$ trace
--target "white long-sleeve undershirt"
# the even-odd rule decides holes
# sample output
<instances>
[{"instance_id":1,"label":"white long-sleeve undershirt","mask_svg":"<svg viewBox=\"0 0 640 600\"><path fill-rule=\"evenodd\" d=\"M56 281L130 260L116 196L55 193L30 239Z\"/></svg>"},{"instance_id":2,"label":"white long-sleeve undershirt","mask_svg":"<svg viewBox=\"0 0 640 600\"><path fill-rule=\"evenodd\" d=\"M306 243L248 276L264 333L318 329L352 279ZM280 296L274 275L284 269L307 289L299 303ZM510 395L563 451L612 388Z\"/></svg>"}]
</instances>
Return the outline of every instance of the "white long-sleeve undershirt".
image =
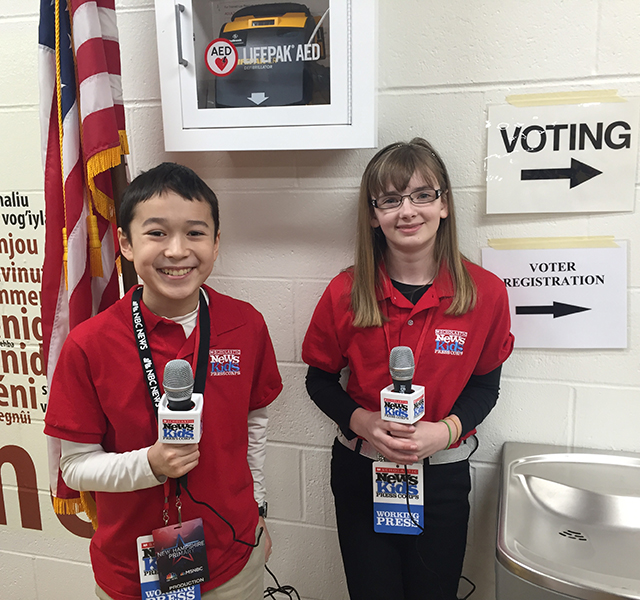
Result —
<instances>
[{"instance_id":1,"label":"white long-sleeve undershirt","mask_svg":"<svg viewBox=\"0 0 640 600\"><path fill-rule=\"evenodd\" d=\"M63 479L69 487L78 491L117 492L128 492L152 487L162 484L167 477L158 478L154 475L147 458L148 447L125 453L107 453L100 444L87 444L61 440L61 455L60 466Z\"/></svg>"},{"instance_id":2,"label":"white long-sleeve undershirt","mask_svg":"<svg viewBox=\"0 0 640 600\"><path fill-rule=\"evenodd\" d=\"M71 488L79 491L126 492L149 488L164 483L166 477L155 478L147 457L149 447L123 453L107 453L100 444L87 444L61 440L61 458L60 465L63 478L66 484ZM258 504L262 504L266 496L264 481L264 464L266 453L267 409L263 408L248 412L248 444L247 459L254 482L254 498Z\"/></svg>"}]
</instances>

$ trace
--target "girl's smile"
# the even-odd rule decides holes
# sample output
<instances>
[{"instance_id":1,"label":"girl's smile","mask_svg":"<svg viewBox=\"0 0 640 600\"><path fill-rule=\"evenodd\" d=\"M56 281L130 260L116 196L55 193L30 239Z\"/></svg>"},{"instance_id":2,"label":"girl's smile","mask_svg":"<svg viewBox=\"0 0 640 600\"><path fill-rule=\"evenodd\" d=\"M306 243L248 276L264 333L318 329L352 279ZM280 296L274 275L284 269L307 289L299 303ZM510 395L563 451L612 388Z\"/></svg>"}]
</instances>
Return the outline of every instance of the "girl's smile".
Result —
<instances>
[{"instance_id":1,"label":"girl's smile","mask_svg":"<svg viewBox=\"0 0 640 600\"><path fill-rule=\"evenodd\" d=\"M416 205L406 196L422 188L428 188L432 186L431 182L426 182L420 173L414 173L405 190L386 190L390 194L398 194L405 196L400 206L396 209L386 210L374 208L370 223L374 227L380 227L385 236L389 251L412 252L428 250L432 251L441 219L448 217L448 211L444 195L427 204Z\"/></svg>"}]
</instances>

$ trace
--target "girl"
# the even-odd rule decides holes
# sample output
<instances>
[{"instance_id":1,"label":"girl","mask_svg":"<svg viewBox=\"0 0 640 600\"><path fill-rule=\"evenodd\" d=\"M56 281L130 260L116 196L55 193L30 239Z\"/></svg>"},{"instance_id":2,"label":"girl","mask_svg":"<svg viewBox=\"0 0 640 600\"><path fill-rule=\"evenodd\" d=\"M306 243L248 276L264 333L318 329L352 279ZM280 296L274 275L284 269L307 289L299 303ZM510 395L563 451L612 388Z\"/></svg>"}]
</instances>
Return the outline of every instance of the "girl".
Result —
<instances>
[{"instance_id":1,"label":"girl","mask_svg":"<svg viewBox=\"0 0 640 600\"><path fill-rule=\"evenodd\" d=\"M416 137L409 143L393 143L377 153L364 171L360 190L355 264L332 280L316 307L303 344L303 360L308 364L307 389L314 402L339 426L332 453L331 476L341 551L351 600L455 600L462 568L468 523L470 482L468 458L477 447L475 429L497 402L501 366L513 349L506 289L499 278L464 259L458 248L453 195L447 170L440 157L427 141ZM374 532L372 463L379 459L402 466L422 462L424 510L423 532L419 536ZM426 388L424 417L414 425L381 420L380 391L391 383L388 366L389 351L396 346L410 346L415 358L414 382ZM343 368L350 367L346 391L339 380Z\"/></svg>"}]
</instances>

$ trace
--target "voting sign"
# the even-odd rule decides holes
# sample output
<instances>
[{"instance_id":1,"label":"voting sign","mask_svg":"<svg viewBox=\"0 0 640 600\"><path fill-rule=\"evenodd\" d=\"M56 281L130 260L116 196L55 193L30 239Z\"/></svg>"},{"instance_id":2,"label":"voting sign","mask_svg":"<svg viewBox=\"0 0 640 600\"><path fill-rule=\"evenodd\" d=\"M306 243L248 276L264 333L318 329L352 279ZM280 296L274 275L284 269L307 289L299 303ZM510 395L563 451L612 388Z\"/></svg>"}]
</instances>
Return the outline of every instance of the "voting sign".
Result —
<instances>
[{"instance_id":1,"label":"voting sign","mask_svg":"<svg viewBox=\"0 0 640 600\"><path fill-rule=\"evenodd\" d=\"M487 247L482 250L482 266L496 274L504 281L509 297L512 326L516 347L525 348L627 348L627 248L625 242L617 241L613 247L597 248L496 249Z\"/></svg>"},{"instance_id":2,"label":"voting sign","mask_svg":"<svg viewBox=\"0 0 640 600\"><path fill-rule=\"evenodd\" d=\"M625 212L633 210L638 146L638 117L640 104L635 100L623 102L525 107L506 105L489 107L488 131L487 178L487 213Z\"/></svg>"}]
</instances>

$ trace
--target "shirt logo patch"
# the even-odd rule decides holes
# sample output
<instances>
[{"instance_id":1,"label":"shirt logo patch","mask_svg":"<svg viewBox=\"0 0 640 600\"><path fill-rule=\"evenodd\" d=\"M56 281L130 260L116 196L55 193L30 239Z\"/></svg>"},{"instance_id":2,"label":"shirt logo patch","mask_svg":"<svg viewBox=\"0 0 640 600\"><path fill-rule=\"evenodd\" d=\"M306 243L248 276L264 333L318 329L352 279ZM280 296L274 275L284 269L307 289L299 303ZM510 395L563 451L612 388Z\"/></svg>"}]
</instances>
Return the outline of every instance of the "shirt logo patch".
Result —
<instances>
[{"instance_id":1,"label":"shirt logo patch","mask_svg":"<svg viewBox=\"0 0 640 600\"><path fill-rule=\"evenodd\" d=\"M239 349L235 350L225 349L210 349L209 353L210 367L210 376L235 376L241 374L240 364L241 352Z\"/></svg>"},{"instance_id":2,"label":"shirt logo patch","mask_svg":"<svg viewBox=\"0 0 640 600\"><path fill-rule=\"evenodd\" d=\"M435 332L436 337L435 342L435 354L443 354L461 356L463 353L468 332L444 329L436 329Z\"/></svg>"}]
</instances>

